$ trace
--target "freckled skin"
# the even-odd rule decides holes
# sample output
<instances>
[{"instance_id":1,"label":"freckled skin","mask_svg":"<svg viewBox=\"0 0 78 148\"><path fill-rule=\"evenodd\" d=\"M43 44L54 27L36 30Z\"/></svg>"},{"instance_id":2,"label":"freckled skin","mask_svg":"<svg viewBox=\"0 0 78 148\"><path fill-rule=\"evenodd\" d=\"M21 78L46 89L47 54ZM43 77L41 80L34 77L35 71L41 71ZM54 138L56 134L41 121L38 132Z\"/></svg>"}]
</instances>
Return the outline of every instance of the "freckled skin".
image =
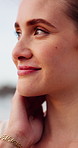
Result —
<instances>
[{"instance_id":1,"label":"freckled skin","mask_svg":"<svg viewBox=\"0 0 78 148\"><path fill-rule=\"evenodd\" d=\"M28 76L20 77L18 77L18 82L17 86L20 93L25 96L29 96L58 93L58 91L65 91L71 88L72 89L76 87L77 87L78 81L78 57L77 50L78 38L78 34L76 34L75 29L76 29L72 21L67 18L63 12L61 6L61 1L59 4L58 1L53 1L37 0L39 1L33 0L23 0L20 7L17 18L17 22L19 23L22 34L16 46L13 51L13 59L16 65L20 63L27 65L37 65L37 66L42 68L43 69L35 73ZM45 27L48 31L49 33L46 37L45 33L40 35L43 35L41 39L40 36L35 36L30 32L31 28L31 27L26 26L26 22L29 20L34 19L36 18L41 18L46 20L52 24L56 28L52 28L42 24L40 24L42 28ZM19 62L18 58L19 56L23 56L25 60L20 60ZM25 58L29 55L30 57L32 53L32 57L28 59Z\"/></svg>"}]
</instances>

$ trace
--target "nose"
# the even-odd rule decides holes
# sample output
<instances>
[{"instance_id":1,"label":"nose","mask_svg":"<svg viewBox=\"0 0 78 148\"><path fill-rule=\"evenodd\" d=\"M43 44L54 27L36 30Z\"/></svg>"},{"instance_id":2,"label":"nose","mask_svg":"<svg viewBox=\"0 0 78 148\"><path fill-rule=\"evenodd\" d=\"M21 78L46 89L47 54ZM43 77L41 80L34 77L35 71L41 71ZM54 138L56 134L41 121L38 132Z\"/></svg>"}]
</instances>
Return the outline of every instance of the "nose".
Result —
<instances>
[{"instance_id":1,"label":"nose","mask_svg":"<svg viewBox=\"0 0 78 148\"><path fill-rule=\"evenodd\" d=\"M16 62L26 60L31 59L33 55L31 49L30 49L28 44L25 43L27 42L19 41L18 42L13 50L12 55L13 60L16 65Z\"/></svg>"}]
</instances>

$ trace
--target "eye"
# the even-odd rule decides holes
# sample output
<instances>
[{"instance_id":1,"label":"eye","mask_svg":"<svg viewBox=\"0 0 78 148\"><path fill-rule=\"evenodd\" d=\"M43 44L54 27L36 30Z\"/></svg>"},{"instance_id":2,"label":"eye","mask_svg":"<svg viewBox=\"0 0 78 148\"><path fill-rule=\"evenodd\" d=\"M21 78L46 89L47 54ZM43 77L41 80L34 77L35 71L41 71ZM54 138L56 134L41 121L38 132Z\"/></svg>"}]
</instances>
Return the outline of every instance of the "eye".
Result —
<instances>
[{"instance_id":1,"label":"eye","mask_svg":"<svg viewBox=\"0 0 78 148\"><path fill-rule=\"evenodd\" d=\"M50 33L46 30L38 27L37 27L34 29L35 31L34 35L46 35Z\"/></svg>"},{"instance_id":2,"label":"eye","mask_svg":"<svg viewBox=\"0 0 78 148\"><path fill-rule=\"evenodd\" d=\"M22 31L17 30L19 31L15 31L15 33L17 37L18 41L20 38L22 33L20 32Z\"/></svg>"}]
</instances>

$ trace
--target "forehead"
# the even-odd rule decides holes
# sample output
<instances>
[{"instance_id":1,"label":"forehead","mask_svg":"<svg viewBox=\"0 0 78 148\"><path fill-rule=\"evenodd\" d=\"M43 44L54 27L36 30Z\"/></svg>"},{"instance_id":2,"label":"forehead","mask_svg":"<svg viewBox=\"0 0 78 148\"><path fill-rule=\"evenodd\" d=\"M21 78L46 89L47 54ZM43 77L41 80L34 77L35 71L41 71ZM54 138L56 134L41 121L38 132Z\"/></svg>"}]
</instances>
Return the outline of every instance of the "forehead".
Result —
<instances>
[{"instance_id":1,"label":"forehead","mask_svg":"<svg viewBox=\"0 0 78 148\"><path fill-rule=\"evenodd\" d=\"M45 19L51 23L55 23L52 25L58 24L58 23L60 19L60 23L64 22L66 20L62 20L64 19L64 15L63 11L64 5L63 0L22 0L20 5L17 17L17 20L15 21L19 22L19 24L23 22L26 22L30 20L40 18Z\"/></svg>"},{"instance_id":2,"label":"forehead","mask_svg":"<svg viewBox=\"0 0 78 148\"><path fill-rule=\"evenodd\" d=\"M53 15L56 11L58 14L62 11L63 5L64 4L60 1L64 1L62 0L22 0L19 8L19 15L17 16L25 15L26 17L30 17L28 16L33 17L45 15L51 14L51 17L53 12Z\"/></svg>"},{"instance_id":3,"label":"forehead","mask_svg":"<svg viewBox=\"0 0 78 148\"><path fill-rule=\"evenodd\" d=\"M52 0L21 0L20 8L22 6L24 6L22 7L27 6L29 10L29 7L32 8L34 7L38 9L39 8L43 8L41 7L47 6L45 5L50 3L51 5ZM55 1L56 1L57 0L55 0Z\"/></svg>"}]
</instances>

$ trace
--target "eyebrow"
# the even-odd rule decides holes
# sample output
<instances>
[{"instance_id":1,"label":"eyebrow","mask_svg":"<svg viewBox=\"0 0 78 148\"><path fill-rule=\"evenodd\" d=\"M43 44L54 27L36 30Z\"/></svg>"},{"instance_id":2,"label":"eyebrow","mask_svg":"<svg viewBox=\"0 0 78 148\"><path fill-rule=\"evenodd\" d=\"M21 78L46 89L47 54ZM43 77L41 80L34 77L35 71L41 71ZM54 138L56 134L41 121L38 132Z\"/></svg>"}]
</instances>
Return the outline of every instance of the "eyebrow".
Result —
<instances>
[{"instance_id":1,"label":"eyebrow","mask_svg":"<svg viewBox=\"0 0 78 148\"><path fill-rule=\"evenodd\" d=\"M35 25L41 23L47 25L51 27L54 27L52 24L47 21L43 19L39 18L40 19L33 19L27 22L27 24L28 26L33 25Z\"/></svg>"},{"instance_id":2,"label":"eyebrow","mask_svg":"<svg viewBox=\"0 0 78 148\"><path fill-rule=\"evenodd\" d=\"M27 22L27 26L33 26L31 25L41 24L39 23L44 24L50 27L55 28L52 24L47 21L43 19L39 18L40 19L34 19L30 20ZM15 22L15 26L14 24L15 28L17 28L19 27L19 23L17 22Z\"/></svg>"}]
</instances>

